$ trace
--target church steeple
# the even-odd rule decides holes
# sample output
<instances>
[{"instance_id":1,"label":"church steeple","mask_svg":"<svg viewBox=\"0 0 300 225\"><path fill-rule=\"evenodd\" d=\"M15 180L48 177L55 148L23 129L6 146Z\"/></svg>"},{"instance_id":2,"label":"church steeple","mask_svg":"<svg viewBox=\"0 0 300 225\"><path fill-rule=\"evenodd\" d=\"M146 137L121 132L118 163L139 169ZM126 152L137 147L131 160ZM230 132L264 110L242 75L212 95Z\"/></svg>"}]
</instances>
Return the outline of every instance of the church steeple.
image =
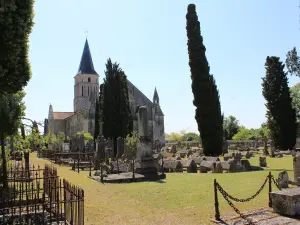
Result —
<instances>
[{"instance_id":1,"label":"church steeple","mask_svg":"<svg viewBox=\"0 0 300 225\"><path fill-rule=\"evenodd\" d=\"M80 64L78 71L78 73L85 74L93 74L98 75L94 68L93 62L89 46L87 38L86 40L83 51Z\"/></svg>"},{"instance_id":2,"label":"church steeple","mask_svg":"<svg viewBox=\"0 0 300 225\"><path fill-rule=\"evenodd\" d=\"M153 99L153 103L159 105L159 98L156 87L155 87Z\"/></svg>"}]
</instances>

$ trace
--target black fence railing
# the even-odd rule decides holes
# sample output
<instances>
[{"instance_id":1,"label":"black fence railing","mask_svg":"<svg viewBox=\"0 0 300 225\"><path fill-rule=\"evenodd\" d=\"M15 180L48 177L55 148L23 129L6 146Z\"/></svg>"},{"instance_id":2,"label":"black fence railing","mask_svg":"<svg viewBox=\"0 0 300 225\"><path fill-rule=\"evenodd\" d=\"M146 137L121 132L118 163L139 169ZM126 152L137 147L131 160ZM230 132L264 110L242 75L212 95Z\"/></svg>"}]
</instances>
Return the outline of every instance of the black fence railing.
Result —
<instances>
[{"instance_id":1,"label":"black fence railing","mask_svg":"<svg viewBox=\"0 0 300 225\"><path fill-rule=\"evenodd\" d=\"M84 191L76 186L70 184L67 180L58 178L56 167L45 165L44 170L39 167L36 168L33 166L29 168L21 167L12 167L8 168L8 178L0 181L0 224L50 224L54 223L59 224L84 225ZM7 182L8 187L4 189L2 183Z\"/></svg>"},{"instance_id":2,"label":"black fence railing","mask_svg":"<svg viewBox=\"0 0 300 225\"><path fill-rule=\"evenodd\" d=\"M222 195L223 197L234 211L243 219L250 225L254 225L255 223L242 213L240 211L233 203L234 202L248 202L257 197L262 191L268 182L269 203L268 201L269 208L270 207L272 207L272 201L270 193L272 192L272 181L278 189L281 190L274 178L274 177L270 172L268 176L266 178L261 186L255 194L248 198L242 199L236 198L234 197L224 190L222 186L214 179L214 195L215 203L214 201L215 209L215 220L220 221L221 221L219 206L218 194L218 190Z\"/></svg>"}]
</instances>

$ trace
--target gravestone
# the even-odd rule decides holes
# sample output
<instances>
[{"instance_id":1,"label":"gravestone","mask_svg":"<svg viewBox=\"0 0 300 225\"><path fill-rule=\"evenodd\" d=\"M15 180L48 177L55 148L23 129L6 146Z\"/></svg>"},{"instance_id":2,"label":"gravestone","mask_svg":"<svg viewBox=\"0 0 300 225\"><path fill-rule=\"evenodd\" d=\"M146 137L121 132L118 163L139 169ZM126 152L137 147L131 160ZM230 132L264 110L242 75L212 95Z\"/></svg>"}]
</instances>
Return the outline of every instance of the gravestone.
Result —
<instances>
[{"instance_id":1,"label":"gravestone","mask_svg":"<svg viewBox=\"0 0 300 225\"><path fill-rule=\"evenodd\" d=\"M300 176L300 155L297 155L293 157L293 163L294 177L294 181L296 181L297 183L297 181Z\"/></svg>"},{"instance_id":2,"label":"gravestone","mask_svg":"<svg viewBox=\"0 0 300 225\"><path fill-rule=\"evenodd\" d=\"M105 144L104 139L100 139L100 142L98 144L98 149L96 153L96 158L95 162L96 161L95 165L98 170L100 168L100 164L104 161L105 161Z\"/></svg>"},{"instance_id":3,"label":"gravestone","mask_svg":"<svg viewBox=\"0 0 300 225\"><path fill-rule=\"evenodd\" d=\"M121 137L120 137L118 138L117 139L117 153L118 157L120 157L124 154L125 150L125 139Z\"/></svg>"},{"instance_id":4,"label":"gravestone","mask_svg":"<svg viewBox=\"0 0 300 225\"><path fill-rule=\"evenodd\" d=\"M144 175L146 179L158 179L158 173L157 167L158 169L157 161L154 160L153 156L152 145L152 141L150 135L149 137L148 120L148 111L146 106L141 106L138 110L138 133L140 141L139 143L136 164L136 173L138 173Z\"/></svg>"},{"instance_id":5,"label":"gravestone","mask_svg":"<svg viewBox=\"0 0 300 225\"><path fill-rule=\"evenodd\" d=\"M267 167L266 157L262 156L260 156L259 159L259 166L262 167Z\"/></svg>"},{"instance_id":6,"label":"gravestone","mask_svg":"<svg viewBox=\"0 0 300 225\"><path fill-rule=\"evenodd\" d=\"M175 153L174 154L177 152L176 147L176 145L172 145L171 149L171 153Z\"/></svg>"},{"instance_id":7,"label":"gravestone","mask_svg":"<svg viewBox=\"0 0 300 225\"><path fill-rule=\"evenodd\" d=\"M285 170L281 172L280 172L278 176L277 182L279 187L282 188L288 188L289 179L288 174Z\"/></svg>"}]
</instances>

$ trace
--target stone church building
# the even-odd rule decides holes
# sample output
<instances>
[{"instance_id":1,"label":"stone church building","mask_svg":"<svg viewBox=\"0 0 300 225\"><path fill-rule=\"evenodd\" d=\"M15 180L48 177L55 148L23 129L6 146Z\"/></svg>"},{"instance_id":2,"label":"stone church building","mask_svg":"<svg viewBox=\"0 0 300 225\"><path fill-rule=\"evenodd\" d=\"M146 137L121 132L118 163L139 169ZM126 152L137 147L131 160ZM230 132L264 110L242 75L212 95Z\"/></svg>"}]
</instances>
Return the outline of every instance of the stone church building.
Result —
<instances>
[{"instance_id":1,"label":"stone church building","mask_svg":"<svg viewBox=\"0 0 300 225\"><path fill-rule=\"evenodd\" d=\"M75 82L74 87L74 112L62 112L54 111L54 107L50 104L49 108L48 119L45 119L45 133L50 132L57 135L58 133L63 132L68 136L74 136L77 132L82 131L91 133L93 136L95 124L94 117L95 119L95 111L96 99L99 95L99 79L100 77L96 71L95 71L89 46L88 42L86 39L79 68L77 73L74 78ZM165 143L164 128L164 115L160 107L158 94L156 88L155 88L152 102L136 87L127 79L128 84L129 100L133 118L134 131L137 131L137 121L136 108L139 106L147 106L148 110L149 130L149 136L152 137L153 143L158 140L162 143Z\"/></svg>"}]
</instances>

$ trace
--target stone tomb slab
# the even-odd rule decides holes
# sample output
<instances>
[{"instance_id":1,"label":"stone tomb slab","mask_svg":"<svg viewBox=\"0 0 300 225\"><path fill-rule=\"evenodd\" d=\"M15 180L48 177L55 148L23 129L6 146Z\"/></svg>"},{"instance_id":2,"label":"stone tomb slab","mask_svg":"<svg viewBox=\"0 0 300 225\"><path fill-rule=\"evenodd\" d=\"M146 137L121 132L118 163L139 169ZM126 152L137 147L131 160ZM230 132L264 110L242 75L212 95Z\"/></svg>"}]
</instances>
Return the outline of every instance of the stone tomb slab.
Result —
<instances>
[{"instance_id":1,"label":"stone tomb slab","mask_svg":"<svg viewBox=\"0 0 300 225\"><path fill-rule=\"evenodd\" d=\"M273 211L276 213L289 216L300 216L300 187L296 187L298 188L291 188L279 191L271 192L272 204Z\"/></svg>"},{"instance_id":2,"label":"stone tomb slab","mask_svg":"<svg viewBox=\"0 0 300 225\"><path fill-rule=\"evenodd\" d=\"M255 210L254 210L242 213L246 216L247 219L251 220L254 224L261 225L280 225L284 224L293 225L300 224L300 222L299 218L294 218L283 216L273 212L271 208L263 208ZM231 225L242 225L247 224L247 221L246 221L237 215L235 216L221 216L221 221L212 220L212 222L216 224Z\"/></svg>"},{"instance_id":3,"label":"stone tomb slab","mask_svg":"<svg viewBox=\"0 0 300 225\"><path fill-rule=\"evenodd\" d=\"M128 182L132 182L133 180L133 176L132 172L127 172L125 173L114 174L110 174L106 177L103 177L103 181L107 183L115 183ZM144 180L145 176L137 173L135 173L135 181L140 181ZM92 176L92 180L93 179L97 181L101 181L101 180L100 176Z\"/></svg>"}]
</instances>

